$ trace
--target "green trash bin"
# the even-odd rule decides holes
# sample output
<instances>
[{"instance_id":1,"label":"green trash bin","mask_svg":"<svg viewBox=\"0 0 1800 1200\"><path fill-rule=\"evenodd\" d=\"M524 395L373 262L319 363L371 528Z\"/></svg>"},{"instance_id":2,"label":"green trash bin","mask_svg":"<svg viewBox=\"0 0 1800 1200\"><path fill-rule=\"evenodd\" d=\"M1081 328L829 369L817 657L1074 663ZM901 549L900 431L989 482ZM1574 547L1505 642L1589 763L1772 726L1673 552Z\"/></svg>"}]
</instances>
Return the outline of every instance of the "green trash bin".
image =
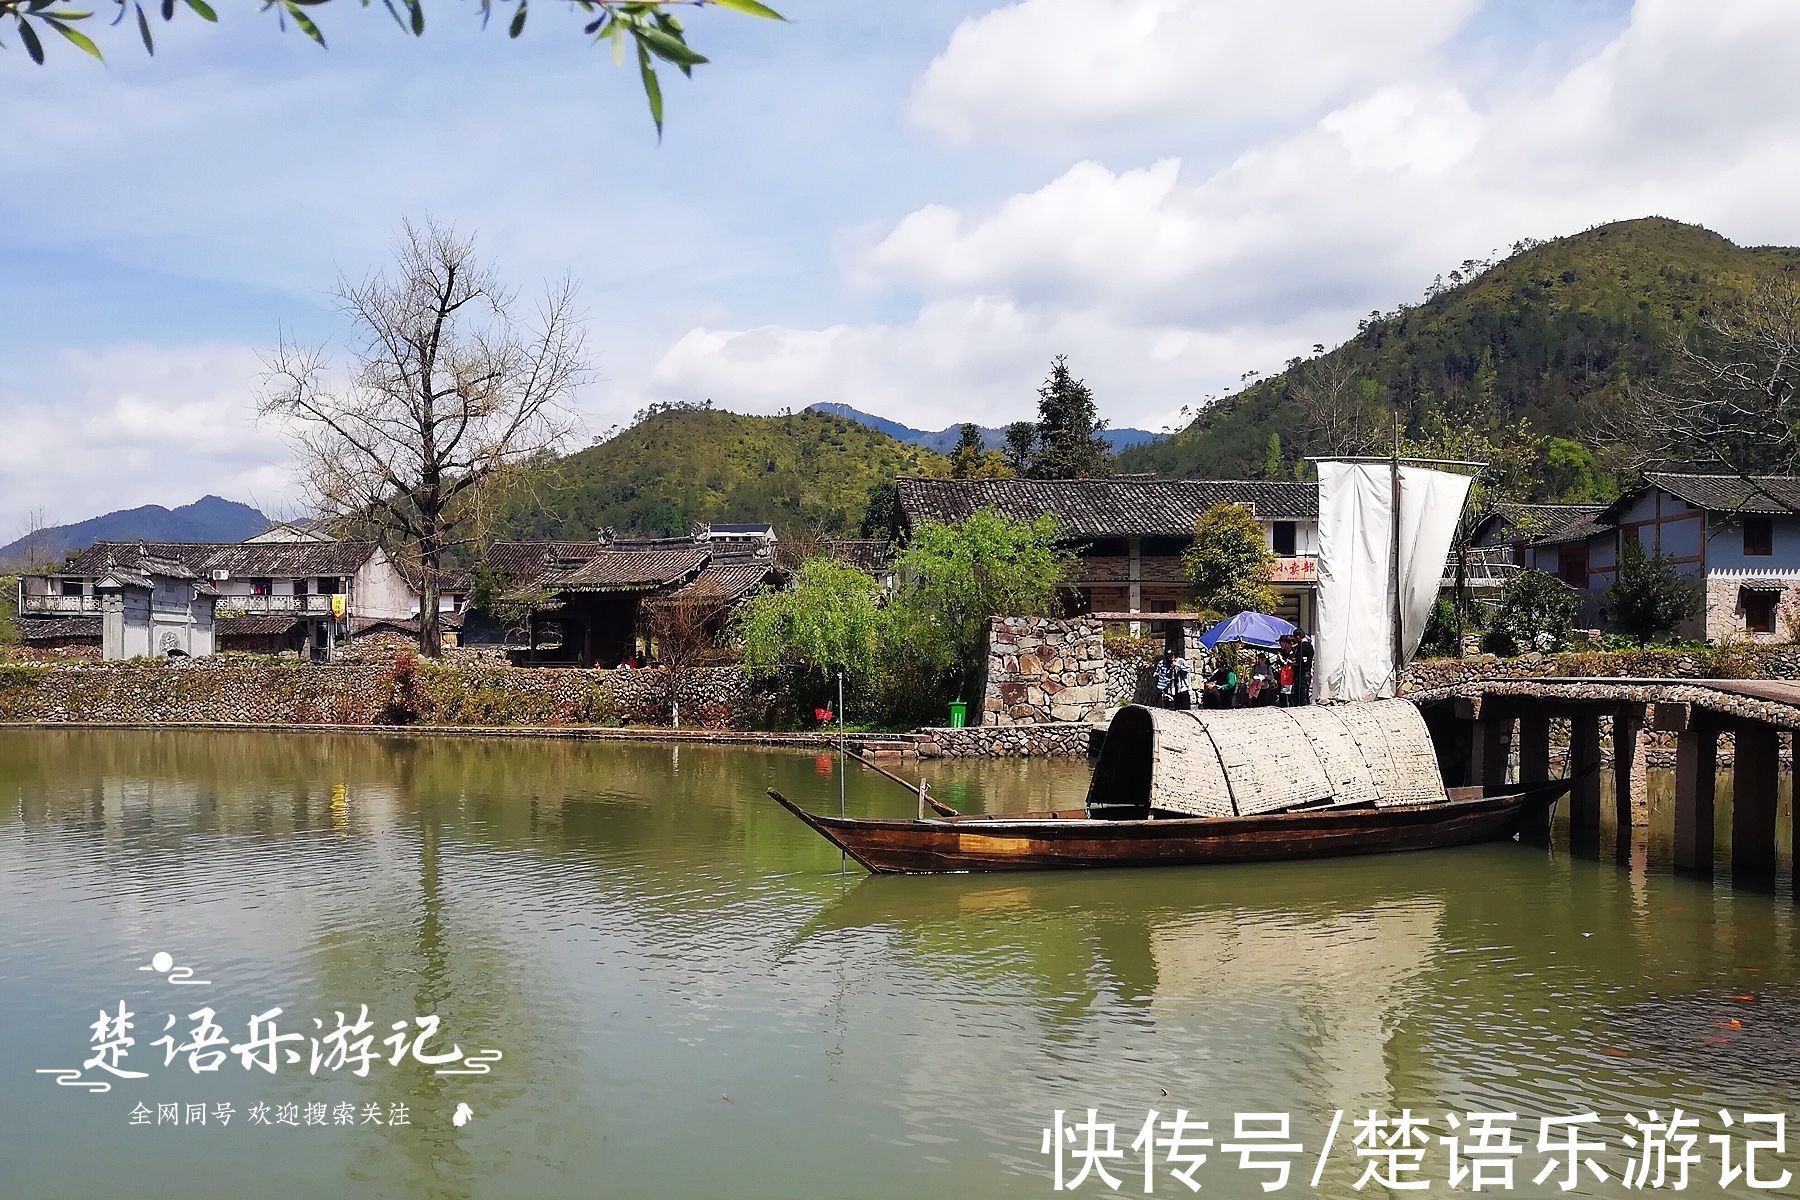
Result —
<instances>
[{"instance_id":1,"label":"green trash bin","mask_svg":"<svg viewBox=\"0 0 1800 1200\"><path fill-rule=\"evenodd\" d=\"M961 701L952 701L949 705L949 728L960 729L965 727L968 708L967 702Z\"/></svg>"}]
</instances>

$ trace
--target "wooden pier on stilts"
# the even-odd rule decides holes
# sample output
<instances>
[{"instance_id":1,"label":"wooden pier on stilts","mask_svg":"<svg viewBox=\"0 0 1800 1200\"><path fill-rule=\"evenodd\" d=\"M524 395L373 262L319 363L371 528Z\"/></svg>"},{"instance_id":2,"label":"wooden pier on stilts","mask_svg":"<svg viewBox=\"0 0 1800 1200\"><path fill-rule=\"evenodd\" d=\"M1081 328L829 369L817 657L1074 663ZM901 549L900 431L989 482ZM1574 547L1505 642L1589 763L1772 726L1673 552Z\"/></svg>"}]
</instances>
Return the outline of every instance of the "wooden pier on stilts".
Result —
<instances>
[{"instance_id":1,"label":"wooden pier on stilts","mask_svg":"<svg viewBox=\"0 0 1800 1200\"><path fill-rule=\"evenodd\" d=\"M1577 841L1595 838L1602 820L1601 756L1603 731L1611 736L1615 828L1623 833L1647 828L1650 819L1646 744L1650 734L1673 735L1675 744L1674 862L1683 872L1710 874L1715 862L1716 797L1720 735L1730 735L1733 743L1730 857L1734 877L1751 881L1773 875L1776 861L1778 799L1784 746L1790 752L1785 770L1794 770L1794 739L1800 735L1800 681L1701 679L1546 678L1473 680L1407 694L1424 711L1448 783L1494 787L1509 780L1529 784L1550 778L1552 722L1567 723L1568 774L1577 780L1568 802L1571 834ZM1530 831L1535 838L1548 838L1548 828Z\"/></svg>"}]
</instances>

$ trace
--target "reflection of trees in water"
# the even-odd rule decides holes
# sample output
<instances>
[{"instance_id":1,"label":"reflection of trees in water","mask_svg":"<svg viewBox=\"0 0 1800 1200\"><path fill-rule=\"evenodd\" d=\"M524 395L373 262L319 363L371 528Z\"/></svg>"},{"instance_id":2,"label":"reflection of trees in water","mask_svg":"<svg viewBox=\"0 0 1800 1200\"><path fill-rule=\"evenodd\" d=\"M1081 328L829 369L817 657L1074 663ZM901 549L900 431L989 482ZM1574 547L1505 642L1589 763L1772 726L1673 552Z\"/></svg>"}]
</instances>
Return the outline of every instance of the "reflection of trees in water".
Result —
<instances>
[{"instance_id":1,"label":"reflection of trees in water","mask_svg":"<svg viewBox=\"0 0 1800 1200\"><path fill-rule=\"evenodd\" d=\"M525 982L531 975L501 938L484 929L471 907L461 919L452 918L461 861L445 853L443 824L437 806L426 804L404 836L416 840L416 894L404 902L365 905L354 923L319 932L313 956L323 993L339 1005L369 1004L378 1046L393 1021L434 1013L441 1018L440 1034L425 1050L440 1053L454 1042L467 1053L498 1047L506 1057L486 1076L444 1076L409 1058L397 1066L372 1068L368 1096L383 1107L402 1102L411 1110L412 1125L381 1129L358 1143L358 1156L370 1177L386 1177L396 1169L396 1154L409 1174L405 1193L456 1200L479 1191L483 1180L508 1166L504 1151L477 1159L466 1152L462 1142L479 1131L459 1132L449 1120L457 1102L469 1102L483 1125L502 1127L520 1097L574 1091L571 1056L556 1053L575 1039L545 997L528 995Z\"/></svg>"}]
</instances>

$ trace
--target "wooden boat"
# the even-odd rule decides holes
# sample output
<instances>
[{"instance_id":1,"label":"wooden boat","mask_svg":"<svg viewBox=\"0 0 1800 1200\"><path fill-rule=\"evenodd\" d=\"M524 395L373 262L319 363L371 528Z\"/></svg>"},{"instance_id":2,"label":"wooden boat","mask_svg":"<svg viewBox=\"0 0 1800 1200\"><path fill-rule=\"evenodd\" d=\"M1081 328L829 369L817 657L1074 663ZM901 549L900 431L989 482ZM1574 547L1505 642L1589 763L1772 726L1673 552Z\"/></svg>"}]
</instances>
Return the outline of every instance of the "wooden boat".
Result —
<instances>
[{"instance_id":1,"label":"wooden boat","mask_svg":"<svg viewBox=\"0 0 1800 1200\"><path fill-rule=\"evenodd\" d=\"M1497 789L1445 789L1428 734L1414 706L1400 700L1331 708L1200 714L1126 707L1113 720L1083 808L1057 811L888 820L816 815L771 789L775 801L874 873L948 873L1251 862L1434 849L1512 837L1526 830L1547 828L1550 809L1570 788L1572 780Z\"/></svg>"},{"instance_id":2,"label":"wooden boat","mask_svg":"<svg viewBox=\"0 0 1800 1200\"><path fill-rule=\"evenodd\" d=\"M934 873L1179 865L1280 860L1441 848L1510 837L1547 820L1548 810L1571 786L1565 781L1482 794L1479 789L1454 789L1446 802L1386 809L1373 807L1337 808L1230 818L1154 816L1146 820L1092 817L1087 810L912 820L842 818L811 813L771 789L777 802L874 873Z\"/></svg>"}]
</instances>

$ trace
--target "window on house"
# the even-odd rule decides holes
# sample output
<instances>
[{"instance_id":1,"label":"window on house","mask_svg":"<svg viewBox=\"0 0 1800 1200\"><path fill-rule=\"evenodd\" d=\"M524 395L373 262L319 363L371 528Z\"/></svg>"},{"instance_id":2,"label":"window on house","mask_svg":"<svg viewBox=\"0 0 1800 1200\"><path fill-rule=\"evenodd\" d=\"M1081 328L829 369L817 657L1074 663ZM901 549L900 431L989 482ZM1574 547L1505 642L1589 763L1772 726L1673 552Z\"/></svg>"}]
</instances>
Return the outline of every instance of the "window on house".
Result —
<instances>
[{"instance_id":1,"label":"window on house","mask_svg":"<svg viewBox=\"0 0 1800 1200\"><path fill-rule=\"evenodd\" d=\"M307 595L309 588L309 581L304 578L298 578L293 581L293 587L294 595L298 597L303 597Z\"/></svg>"},{"instance_id":2,"label":"window on house","mask_svg":"<svg viewBox=\"0 0 1800 1200\"><path fill-rule=\"evenodd\" d=\"M1589 566L1588 555L1588 548L1585 542L1572 542L1561 545L1558 552L1558 577L1565 583L1573 587L1585 589L1588 585Z\"/></svg>"},{"instance_id":3,"label":"window on house","mask_svg":"<svg viewBox=\"0 0 1800 1200\"><path fill-rule=\"evenodd\" d=\"M1772 518L1765 516L1748 516L1743 519L1743 553L1747 556L1770 556L1772 552Z\"/></svg>"},{"instance_id":4,"label":"window on house","mask_svg":"<svg viewBox=\"0 0 1800 1200\"><path fill-rule=\"evenodd\" d=\"M79 580L63 579L60 584L60 595L67 597L79 597L83 595L83 583Z\"/></svg>"},{"instance_id":5,"label":"window on house","mask_svg":"<svg viewBox=\"0 0 1800 1200\"><path fill-rule=\"evenodd\" d=\"M1297 523L1292 521L1275 521L1272 526L1272 550L1277 556L1291 557L1296 554L1297 542Z\"/></svg>"},{"instance_id":6,"label":"window on house","mask_svg":"<svg viewBox=\"0 0 1800 1200\"><path fill-rule=\"evenodd\" d=\"M272 594L272 579L266 578L256 578L251 580L251 594L257 596L267 596Z\"/></svg>"},{"instance_id":7,"label":"window on house","mask_svg":"<svg viewBox=\"0 0 1800 1200\"><path fill-rule=\"evenodd\" d=\"M1782 594L1773 590L1754 590L1746 588L1740 591L1740 605L1745 615L1746 629L1750 633L1773 634L1775 630L1777 604Z\"/></svg>"},{"instance_id":8,"label":"window on house","mask_svg":"<svg viewBox=\"0 0 1800 1200\"><path fill-rule=\"evenodd\" d=\"M334 577L320 577L317 581L319 595L334 595L342 591L341 580Z\"/></svg>"}]
</instances>

